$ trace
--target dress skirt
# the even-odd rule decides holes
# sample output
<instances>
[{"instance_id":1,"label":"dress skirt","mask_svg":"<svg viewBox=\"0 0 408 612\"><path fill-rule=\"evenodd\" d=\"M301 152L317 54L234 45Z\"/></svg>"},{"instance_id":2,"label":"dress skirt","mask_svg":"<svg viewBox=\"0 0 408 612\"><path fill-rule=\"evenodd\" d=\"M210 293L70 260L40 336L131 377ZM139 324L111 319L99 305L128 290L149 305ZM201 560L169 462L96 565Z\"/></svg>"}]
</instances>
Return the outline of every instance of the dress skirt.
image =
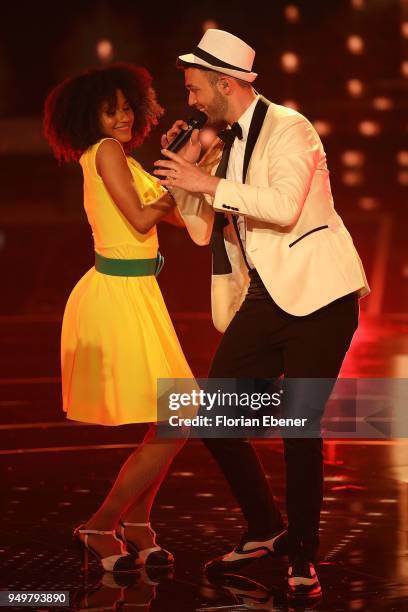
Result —
<instances>
[{"instance_id":1,"label":"dress skirt","mask_svg":"<svg viewBox=\"0 0 408 612\"><path fill-rule=\"evenodd\" d=\"M92 268L84 275L73 289L66 305L62 326L61 349L63 408L69 419L90 423L109 425L155 422L157 418L157 378L192 378L192 373L187 363L171 321L155 276L122 277L105 275Z\"/></svg>"}]
</instances>

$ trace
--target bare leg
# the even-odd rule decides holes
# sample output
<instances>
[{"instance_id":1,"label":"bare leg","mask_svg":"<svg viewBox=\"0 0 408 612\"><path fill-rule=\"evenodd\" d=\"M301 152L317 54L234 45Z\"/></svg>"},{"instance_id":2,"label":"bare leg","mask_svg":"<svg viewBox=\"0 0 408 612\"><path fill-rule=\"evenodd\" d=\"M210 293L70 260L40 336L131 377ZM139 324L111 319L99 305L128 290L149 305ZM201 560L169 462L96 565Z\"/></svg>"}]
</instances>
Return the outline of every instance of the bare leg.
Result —
<instances>
[{"instance_id":1,"label":"bare leg","mask_svg":"<svg viewBox=\"0 0 408 612\"><path fill-rule=\"evenodd\" d=\"M124 522L137 523L148 523L150 520L150 515L151 509L158 491L169 469L171 464L169 463L162 473L160 477L147 489L143 493L127 511L121 518ZM149 548L155 546L154 536L146 526L132 527L126 526L126 536L141 549Z\"/></svg>"},{"instance_id":2,"label":"bare leg","mask_svg":"<svg viewBox=\"0 0 408 612\"><path fill-rule=\"evenodd\" d=\"M123 517L132 522L147 522L150 509L157 491L175 456L182 447L187 438L173 439L161 439L157 437L156 426L151 424L142 444L127 459L121 469L112 488L99 508L86 524L87 529L108 530L115 529L119 519ZM103 538L96 536L89 536L90 544L103 556L107 556L120 553L120 545L109 538ZM143 545L144 536L148 545L151 541L149 531L144 527L145 534L139 531L139 535L134 541ZM130 513L131 507L135 510Z\"/></svg>"}]
</instances>

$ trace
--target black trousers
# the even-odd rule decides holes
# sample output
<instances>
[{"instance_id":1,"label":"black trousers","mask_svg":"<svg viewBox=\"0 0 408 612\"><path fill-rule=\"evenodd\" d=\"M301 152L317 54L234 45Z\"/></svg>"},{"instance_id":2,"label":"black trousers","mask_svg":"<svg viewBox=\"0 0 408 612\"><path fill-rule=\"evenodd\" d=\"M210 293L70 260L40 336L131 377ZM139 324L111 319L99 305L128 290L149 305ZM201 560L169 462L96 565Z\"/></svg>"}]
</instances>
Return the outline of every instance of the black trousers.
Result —
<instances>
[{"instance_id":1,"label":"black trousers","mask_svg":"<svg viewBox=\"0 0 408 612\"><path fill-rule=\"evenodd\" d=\"M283 374L285 378L317 378L336 379L358 323L359 308L357 294L351 293L306 316L299 317L291 315L279 308L266 291L255 270L250 272L251 282L247 297L223 336L210 368L209 378L228 378L265 379L278 378ZM300 555L314 561L319 544L319 524L323 493L323 468L322 439L318 436L313 438L284 438L284 452L286 468L286 500L288 524L289 557ZM276 506L261 464L251 443L247 440L206 438L203 442L212 454L227 479L247 521L249 536L256 538L263 538L282 526L282 519ZM316 408L322 415L332 387L328 386L324 399L319 392L319 404Z\"/></svg>"}]
</instances>

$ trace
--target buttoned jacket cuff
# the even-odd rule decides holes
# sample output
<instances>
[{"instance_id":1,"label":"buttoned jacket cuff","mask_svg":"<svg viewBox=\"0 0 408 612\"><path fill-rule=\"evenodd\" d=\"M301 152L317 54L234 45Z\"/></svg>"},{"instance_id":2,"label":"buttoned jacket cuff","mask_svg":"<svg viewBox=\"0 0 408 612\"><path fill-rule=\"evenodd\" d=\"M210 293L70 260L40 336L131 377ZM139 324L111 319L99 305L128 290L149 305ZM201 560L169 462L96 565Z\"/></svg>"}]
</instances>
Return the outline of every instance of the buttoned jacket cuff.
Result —
<instances>
[{"instance_id":1,"label":"buttoned jacket cuff","mask_svg":"<svg viewBox=\"0 0 408 612\"><path fill-rule=\"evenodd\" d=\"M239 213L239 209L236 207L227 203L225 195L225 189L227 186L228 181L225 179L220 179L216 189L215 195L213 199L212 205L215 210L224 212Z\"/></svg>"}]
</instances>

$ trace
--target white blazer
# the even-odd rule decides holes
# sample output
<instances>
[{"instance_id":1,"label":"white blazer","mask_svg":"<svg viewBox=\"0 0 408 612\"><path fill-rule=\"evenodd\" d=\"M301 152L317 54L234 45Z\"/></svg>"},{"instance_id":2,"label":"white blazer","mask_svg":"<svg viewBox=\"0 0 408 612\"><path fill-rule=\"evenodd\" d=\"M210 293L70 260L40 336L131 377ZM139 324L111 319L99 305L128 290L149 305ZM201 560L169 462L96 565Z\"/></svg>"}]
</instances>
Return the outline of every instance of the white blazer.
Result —
<instances>
[{"instance_id":1,"label":"white blazer","mask_svg":"<svg viewBox=\"0 0 408 612\"><path fill-rule=\"evenodd\" d=\"M224 239L232 270L230 274L212 274L212 314L215 327L220 331L225 331L245 297L249 280L246 267L231 218L232 213L246 216L246 248L266 288L273 299L285 312L298 316L306 315L355 290L361 298L370 292L362 264L349 233L334 207L324 149L316 130L306 118L292 109L271 103L261 98L260 102L269 104L264 118L256 129L258 133L249 162L245 184L221 179L214 198L177 189L172 191L191 238L199 245L209 244L214 218L214 210L225 212L229 221L224 230ZM199 165L214 175L221 155L222 143L218 140Z\"/></svg>"}]
</instances>

